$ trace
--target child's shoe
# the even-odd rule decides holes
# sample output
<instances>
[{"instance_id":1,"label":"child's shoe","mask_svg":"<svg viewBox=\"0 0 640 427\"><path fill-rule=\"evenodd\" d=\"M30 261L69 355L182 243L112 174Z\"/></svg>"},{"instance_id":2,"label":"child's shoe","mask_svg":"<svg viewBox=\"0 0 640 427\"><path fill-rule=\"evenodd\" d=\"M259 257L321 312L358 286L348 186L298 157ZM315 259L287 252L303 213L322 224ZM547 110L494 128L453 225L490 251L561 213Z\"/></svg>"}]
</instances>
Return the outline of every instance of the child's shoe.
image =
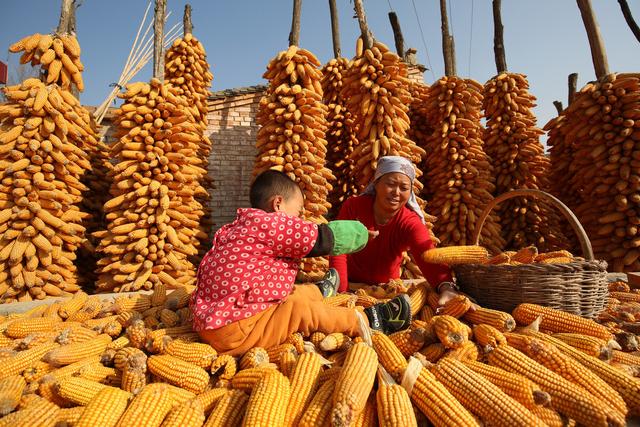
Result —
<instances>
[{"instance_id":1,"label":"child's shoe","mask_svg":"<svg viewBox=\"0 0 640 427\"><path fill-rule=\"evenodd\" d=\"M315 284L320 290L324 298L327 298L336 295L339 288L340 283L340 279L337 270L333 268L329 268L323 279Z\"/></svg>"},{"instance_id":2,"label":"child's shoe","mask_svg":"<svg viewBox=\"0 0 640 427\"><path fill-rule=\"evenodd\" d=\"M410 299L405 293L397 296L385 303L379 303L364 309L364 311L368 318L371 329L382 331L384 334L388 334L409 328L411 321L411 310Z\"/></svg>"}]
</instances>

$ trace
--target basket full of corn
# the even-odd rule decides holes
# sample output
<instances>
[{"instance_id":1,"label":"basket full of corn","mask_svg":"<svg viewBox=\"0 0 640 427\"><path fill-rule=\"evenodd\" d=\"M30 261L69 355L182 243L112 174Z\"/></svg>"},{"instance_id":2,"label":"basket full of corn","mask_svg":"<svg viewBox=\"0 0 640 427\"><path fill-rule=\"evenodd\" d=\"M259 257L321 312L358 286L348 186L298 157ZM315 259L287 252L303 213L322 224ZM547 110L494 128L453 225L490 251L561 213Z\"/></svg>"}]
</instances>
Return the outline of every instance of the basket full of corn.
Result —
<instances>
[{"instance_id":1,"label":"basket full of corn","mask_svg":"<svg viewBox=\"0 0 640 427\"><path fill-rule=\"evenodd\" d=\"M483 263L466 263L453 266L457 281L462 290L478 301L482 306L510 312L520 303L533 303L592 318L605 308L608 293L606 277L607 262L594 259L591 244L582 226L570 209L554 196L538 190L527 189L507 192L494 199L485 209L479 219L474 235L474 240L477 246L485 218L498 203L514 197L537 197L545 199L561 211L578 237L584 257L575 257L567 251L557 251L538 254L536 247L528 247L515 252L504 252L496 255Z\"/></svg>"}]
</instances>

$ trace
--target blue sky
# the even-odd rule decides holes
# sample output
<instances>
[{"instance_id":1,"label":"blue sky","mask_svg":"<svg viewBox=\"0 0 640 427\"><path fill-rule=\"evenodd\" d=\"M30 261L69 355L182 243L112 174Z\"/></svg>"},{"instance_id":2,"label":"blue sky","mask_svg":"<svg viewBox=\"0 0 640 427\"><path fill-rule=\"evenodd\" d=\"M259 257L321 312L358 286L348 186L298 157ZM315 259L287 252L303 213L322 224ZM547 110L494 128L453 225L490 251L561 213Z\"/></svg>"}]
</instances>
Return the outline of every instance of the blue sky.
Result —
<instances>
[{"instance_id":1,"label":"blue sky","mask_svg":"<svg viewBox=\"0 0 640 427\"><path fill-rule=\"evenodd\" d=\"M557 114L552 101L561 100L566 106L568 73L579 72L578 88L595 78L586 35L575 0L503 0L502 9L508 70L528 75L532 93L539 98L536 111L540 127ZM194 33L204 44L214 76L213 90L264 83L262 75L269 60L279 51L287 47L291 21L292 0L192 0ZM77 13L79 40L83 50L85 90L81 98L84 104L97 105L108 95L110 83L116 81L124 64L139 23L147 4L146 0L85 0ZM368 22L376 38L393 48L393 37L387 14L391 6L398 16L404 33L405 45L417 48L419 61L433 69L425 73L425 82L430 83L444 74L441 46L439 0L365 0ZM473 78L483 83L495 74L491 0L449 0L451 26L455 39L458 75ZM8 46L23 36L36 32L44 33L56 29L59 15L59 0L1 0L0 59L11 64L17 64L18 55L6 53ZM640 46L625 22L616 0L592 0L604 40L611 71L640 72ZM311 51L324 63L333 57L328 0L303 0L300 45ZM342 55L352 58L359 29L349 0L335 0L339 6ZM168 10L173 10L167 28L182 19L184 0L168 0ZM628 0L635 18L640 24L640 1ZM147 80L151 74L149 64L134 80ZM424 46L417 19L422 25L427 51Z\"/></svg>"}]
</instances>

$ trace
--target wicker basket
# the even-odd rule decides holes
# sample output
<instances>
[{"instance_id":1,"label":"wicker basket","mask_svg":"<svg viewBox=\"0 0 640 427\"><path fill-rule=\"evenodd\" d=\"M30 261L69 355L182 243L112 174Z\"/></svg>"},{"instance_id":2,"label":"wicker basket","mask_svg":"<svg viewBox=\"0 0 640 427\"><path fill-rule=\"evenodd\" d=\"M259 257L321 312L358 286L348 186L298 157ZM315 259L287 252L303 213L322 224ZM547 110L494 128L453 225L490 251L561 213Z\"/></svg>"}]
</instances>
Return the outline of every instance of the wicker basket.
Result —
<instances>
[{"instance_id":1,"label":"wicker basket","mask_svg":"<svg viewBox=\"0 0 640 427\"><path fill-rule=\"evenodd\" d=\"M530 190L515 190L501 195L493 200L481 214L474 233L474 242L478 244L481 231L486 218L497 204L505 200L520 196L538 197L546 200L559 209L569 222L579 239L585 259L563 264L486 265L482 264L455 265L454 270L460 288L476 300L481 306L510 312L520 303L533 303L558 309L590 318L597 316L605 307L608 293L606 261L595 260L590 242L583 228L571 210L555 197L542 191Z\"/></svg>"}]
</instances>

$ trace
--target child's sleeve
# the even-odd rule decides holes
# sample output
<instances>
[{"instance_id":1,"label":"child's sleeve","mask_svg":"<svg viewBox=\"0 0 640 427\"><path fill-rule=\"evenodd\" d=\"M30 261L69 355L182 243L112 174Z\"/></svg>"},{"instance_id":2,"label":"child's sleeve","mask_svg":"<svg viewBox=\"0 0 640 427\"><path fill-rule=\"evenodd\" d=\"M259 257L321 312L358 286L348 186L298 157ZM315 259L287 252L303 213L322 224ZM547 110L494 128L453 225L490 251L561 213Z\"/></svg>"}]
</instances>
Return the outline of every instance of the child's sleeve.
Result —
<instances>
[{"instance_id":1,"label":"child's sleeve","mask_svg":"<svg viewBox=\"0 0 640 427\"><path fill-rule=\"evenodd\" d=\"M318 225L318 238L315 245L307 256L310 257L332 255L332 256L353 253L362 249L366 246L368 239L368 232L365 226L357 220L336 220L328 223Z\"/></svg>"},{"instance_id":2,"label":"child's sleeve","mask_svg":"<svg viewBox=\"0 0 640 427\"><path fill-rule=\"evenodd\" d=\"M421 272L432 287L437 287L442 281L452 281L451 270L447 265L441 264L428 263L423 261L420 255L425 251L436 247L431 237L430 232L417 216L415 216L415 222L413 216L407 226L407 232L405 234L410 251Z\"/></svg>"}]
</instances>

